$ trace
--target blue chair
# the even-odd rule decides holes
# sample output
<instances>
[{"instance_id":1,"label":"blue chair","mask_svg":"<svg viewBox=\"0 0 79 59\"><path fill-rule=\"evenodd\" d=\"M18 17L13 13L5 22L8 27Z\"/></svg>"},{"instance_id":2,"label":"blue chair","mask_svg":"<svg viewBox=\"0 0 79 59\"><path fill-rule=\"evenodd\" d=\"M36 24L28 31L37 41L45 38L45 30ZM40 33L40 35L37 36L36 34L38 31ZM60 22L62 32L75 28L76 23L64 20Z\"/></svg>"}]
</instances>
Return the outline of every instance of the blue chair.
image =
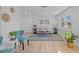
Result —
<instances>
[{"instance_id":1,"label":"blue chair","mask_svg":"<svg viewBox=\"0 0 79 59\"><path fill-rule=\"evenodd\" d=\"M14 46L10 48L7 47L6 49L5 47L2 49L0 49L0 53L9 53L14 52L15 46ZM4 37L0 36L0 48L2 48L1 46L2 44L3 38Z\"/></svg>"},{"instance_id":2,"label":"blue chair","mask_svg":"<svg viewBox=\"0 0 79 59\"><path fill-rule=\"evenodd\" d=\"M1 50L0 49L0 53L13 53L14 51L14 47L10 48L5 48Z\"/></svg>"},{"instance_id":3,"label":"blue chair","mask_svg":"<svg viewBox=\"0 0 79 59\"><path fill-rule=\"evenodd\" d=\"M22 43L22 48L24 51L24 42L26 38L24 35L24 31L22 30L18 30L20 31L16 31L16 40L17 38L20 43L20 46Z\"/></svg>"}]
</instances>

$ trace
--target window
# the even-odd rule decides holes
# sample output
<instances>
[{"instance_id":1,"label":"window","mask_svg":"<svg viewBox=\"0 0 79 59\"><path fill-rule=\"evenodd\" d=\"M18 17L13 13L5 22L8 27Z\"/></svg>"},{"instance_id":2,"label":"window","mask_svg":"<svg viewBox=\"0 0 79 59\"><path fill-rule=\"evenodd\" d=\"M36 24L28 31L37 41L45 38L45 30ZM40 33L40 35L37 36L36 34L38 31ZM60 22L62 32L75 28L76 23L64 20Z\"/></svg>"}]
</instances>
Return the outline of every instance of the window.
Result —
<instances>
[{"instance_id":1,"label":"window","mask_svg":"<svg viewBox=\"0 0 79 59\"><path fill-rule=\"evenodd\" d=\"M40 20L40 24L49 24L49 20Z\"/></svg>"}]
</instances>

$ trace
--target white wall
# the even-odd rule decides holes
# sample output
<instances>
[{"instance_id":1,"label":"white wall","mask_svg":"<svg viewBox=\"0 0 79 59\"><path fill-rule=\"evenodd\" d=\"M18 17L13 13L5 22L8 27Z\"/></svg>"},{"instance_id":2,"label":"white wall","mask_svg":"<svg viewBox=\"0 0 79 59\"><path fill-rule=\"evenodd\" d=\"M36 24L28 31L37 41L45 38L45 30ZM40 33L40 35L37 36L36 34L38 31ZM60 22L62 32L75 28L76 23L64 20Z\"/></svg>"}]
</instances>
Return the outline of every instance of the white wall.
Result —
<instances>
[{"instance_id":1,"label":"white wall","mask_svg":"<svg viewBox=\"0 0 79 59\"><path fill-rule=\"evenodd\" d=\"M26 16L26 17L21 16L21 28L26 32L32 32L33 23L33 19L34 20L36 19L32 17L33 16L29 17ZM35 22L35 23L36 23L37 22Z\"/></svg>"},{"instance_id":2,"label":"white wall","mask_svg":"<svg viewBox=\"0 0 79 59\"><path fill-rule=\"evenodd\" d=\"M23 16L22 14L21 19L21 28L25 30L25 32L33 32L33 25L37 25L38 29L41 25L39 23L42 18L41 17L31 16L27 16L29 15ZM54 17L55 16L48 16L47 20L48 18L50 22L49 27L50 27L49 29L50 31L51 26L54 27L52 25L56 23L56 21ZM46 24L45 23L45 25L46 25Z\"/></svg>"},{"instance_id":3,"label":"white wall","mask_svg":"<svg viewBox=\"0 0 79 59\"><path fill-rule=\"evenodd\" d=\"M58 23L59 23L59 19L61 20L61 18L64 18L68 16L71 16L71 8L67 8L67 9L63 11L57 15L55 16L57 21L58 21ZM60 34L63 38L64 36L65 28L63 28L59 26L58 27L59 36ZM60 24L57 24L59 25L60 25Z\"/></svg>"},{"instance_id":4,"label":"white wall","mask_svg":"<svg viewBox=\"0 0 79 59\"><path fill-rule=\"evenodd\" d=\"M71 7L67 10L66 10L58 15L56 16L59 17L57 16L62 17L71 16L72 18L70 19L72 19L71 23L72 27L72 32L78 35L79 35L79 25L78 27L79 21L79 7L74 6L76 7ZM64 33L63 29L62 31L61 29L60 32L61 34L63 32ZM58 19L57 18L57 20L58 20Z\"/></svg>"},{"instance_id":5,"label":"white wall","mask_svg":"<svg viewBox=\"0 0 79 59\"><path fill-rule=\"evenodd\" d=\"M31 8L29 7L30 8L27 7L23 9L22 7L20 7L20 11L21 13L20 14L21 15L21 28L25 30L25 32L33 32L32 30L33 30L33 25L37 25L37 27L40 27L43 26L43 25L46 26L46 24L45 25L44 24L42 25L39 24L40 20L44 19L45 18L47 19L50 20L50 24L49 24L49 27L53 27L53 24L56 24L57 21L55 20L55 18L53 14L51 14L52 12L54 12L53 10L51 13L49 13L51 11L45 12L45 10L38 10L38 8L35 9L32 9L32 7ZM50 28L49 29L50 30ZM28 9L27 8L28 8ZM45 12L45 13L44 12Z\"/></svg>"},{"instance_id":6,"label":"white wall","mask_svg":"<svg viewBox=\"0 0 79 59\"><path fill-rule=\"evenodd\" d=\"M78 26L79 22L79 5L78 7L74 6L76 7L72 7L71 9L72 21L72 29L73 33L77 34L79 37L79 24Z\"/></svg>"},{"instance_id":7,"label":"white wall","mask_svg":"<svg viewBox=\"0 0 79 59\"><path fill-rule=\"evenodd\" d=\"M7 7L1 7L0 13L1 11L0 15L2 15L4 13L8 13L10 16L10 21L8 22L4 22L1 18L0 16L0 32L2 36L3 36L5 41L8 39L9 39L8 36L9 32L14 31L21 29L24 29L26 33L27 32L32 32L33 28L33 25L37 25L38 27L39 23L39 22L41 18L41 16L38 17L29 15L24 15L20 14L23 12L19 10L21 8L17 7L13 7L15 8L15 12L13 13L11 13L10 9L10 5L9 7L5 6ZM54 24L56 21L53 15L52 16L48 16L49 21L50 19L50 24L49 24L51 28L52 24Z\"/></svg>"},{"instance_id":8,"label":"white wall","mask_svg":"<svg viewBox=\"0 0 79 59\"><path fill-rule=\"evenodd\" d=\"M13 31L21 29L20 28L20 22L19 9L15 7L13 8L15 8L15 12L13 13L11 13L10 8L11 7L6 7L8 6L4 7L1 7L1 11L0 9L1 13L1 15L4 13L8 13L10 17L10 21L8 22L4 22L1 18L0 16L0 18L1 24L0 22L1 26L1 34L4 38L4 41L7 41L9 39L8 36L10 31Z\"/></svg>"}]
</instances>

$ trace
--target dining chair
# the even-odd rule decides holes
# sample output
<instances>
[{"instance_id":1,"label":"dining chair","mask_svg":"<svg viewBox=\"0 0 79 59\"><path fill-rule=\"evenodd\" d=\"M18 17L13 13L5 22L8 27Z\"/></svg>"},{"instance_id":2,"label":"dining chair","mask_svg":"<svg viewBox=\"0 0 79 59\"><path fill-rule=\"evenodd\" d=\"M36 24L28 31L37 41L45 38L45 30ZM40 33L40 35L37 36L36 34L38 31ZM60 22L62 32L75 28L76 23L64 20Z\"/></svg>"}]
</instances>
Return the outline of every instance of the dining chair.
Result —
<instances>
[{"instance_id":1,"label":"dining chair","mask_svg":"<svg viewBox=\"0 0 79 59\"><path fill-rule=\"evenodd\" d=\"M22 30L16 31L17 34L16 35L16 40L17 38L20 43L21 46L22 44L22 48L24 51L24 42L26 38L24 35L24 31Z\"/></svg>"}]
</instances>

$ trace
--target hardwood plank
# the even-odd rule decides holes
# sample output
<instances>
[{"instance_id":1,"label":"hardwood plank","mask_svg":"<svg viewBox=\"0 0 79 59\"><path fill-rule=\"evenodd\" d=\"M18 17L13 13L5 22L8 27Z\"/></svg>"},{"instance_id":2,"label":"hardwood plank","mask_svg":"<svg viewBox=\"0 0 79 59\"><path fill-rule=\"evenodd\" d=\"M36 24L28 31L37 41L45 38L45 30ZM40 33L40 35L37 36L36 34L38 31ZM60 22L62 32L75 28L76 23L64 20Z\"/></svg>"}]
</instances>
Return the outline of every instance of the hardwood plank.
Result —
<instances>
[{"instance_id":1,"label":"hardwood plank","mask_svg":"<svg viewBox=\"0 0 79 59\"><path fill-rule=\"evenodd\" d=\"M29 46L25 45L25 47L24 52L19 45L16 49L17 54L18 53L59 53L57 52L66 53L78 53L79 52L79 48L75 48L77 47L70 49L72 48L68 48L66 45L66 42L64 41L30 41L30 45Z\"/></svg>"}]
</instances>

